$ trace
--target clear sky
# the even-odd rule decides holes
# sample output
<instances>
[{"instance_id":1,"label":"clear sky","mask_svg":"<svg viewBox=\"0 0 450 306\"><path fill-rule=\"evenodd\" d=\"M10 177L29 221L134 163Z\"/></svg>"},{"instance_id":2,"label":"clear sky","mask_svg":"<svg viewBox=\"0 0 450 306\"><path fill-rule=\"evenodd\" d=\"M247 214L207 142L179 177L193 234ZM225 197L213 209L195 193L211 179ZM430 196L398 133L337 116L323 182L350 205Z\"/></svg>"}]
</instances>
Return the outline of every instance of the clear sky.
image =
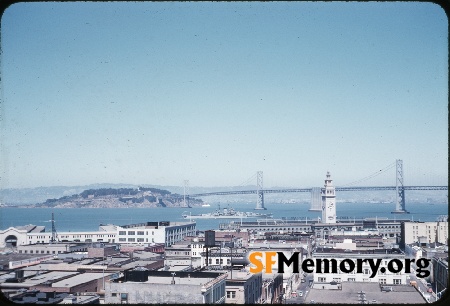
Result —
<instances>
[{"instance_id":1,"label":"clear sky","mask_svg":"<svg viewBox=\"0 0 450 306\"><path fill-rule=\"evenodd\" d=\"M264 171L264 186L307 187L322 185L326 172L330 171L337 186L365 177L399 160L403 160L405 185L424 184L431 185L448 184L448 21L443 9L434 3L344 3L284 2L255 3L152 3L75 2L71 3L17 3L6 9L1 20L1 188L7 188L108 183L180 185L188 179L191 186L238 186L259 171ZM369 185L395 185L394 167L386 178L376 177Z\"/></svg>"}]
</instances>

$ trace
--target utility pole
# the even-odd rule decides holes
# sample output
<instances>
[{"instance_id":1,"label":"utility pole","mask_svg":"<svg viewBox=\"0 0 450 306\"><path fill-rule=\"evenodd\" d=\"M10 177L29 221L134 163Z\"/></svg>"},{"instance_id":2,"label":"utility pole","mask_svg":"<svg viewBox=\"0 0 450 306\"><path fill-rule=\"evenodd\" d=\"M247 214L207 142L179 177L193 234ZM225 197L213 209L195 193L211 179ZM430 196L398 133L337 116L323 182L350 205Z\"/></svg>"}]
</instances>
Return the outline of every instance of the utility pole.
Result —
<instances>
[{"instance_id":1,"label":"utility pole","mask_svg":"<svg viewBox=\"0 0 450 306\"><path fill-rule=\"evenodd\" d=\"M233 279L232 275L233 269L233 254L232 250L233 250L234 243L233 239L234 237L235 236L231 235L231 239L230 246L231 254L230 252L231 256L230 259L231 269L231 273L230 278Z\"/></svg>"},{"instance_id":2,"label":"utility pole","mask_svg":"<svg viewBox=\"0 0 450 306\"><path fill-rule=\"evenodd\" d=\"M54 244L52 243L56 242L57 236L56 228L55 227L54 214L52 211L52 217L51 221L52 225L52 234L50 242L50 244Z\"/></svg>"}]
</instances>

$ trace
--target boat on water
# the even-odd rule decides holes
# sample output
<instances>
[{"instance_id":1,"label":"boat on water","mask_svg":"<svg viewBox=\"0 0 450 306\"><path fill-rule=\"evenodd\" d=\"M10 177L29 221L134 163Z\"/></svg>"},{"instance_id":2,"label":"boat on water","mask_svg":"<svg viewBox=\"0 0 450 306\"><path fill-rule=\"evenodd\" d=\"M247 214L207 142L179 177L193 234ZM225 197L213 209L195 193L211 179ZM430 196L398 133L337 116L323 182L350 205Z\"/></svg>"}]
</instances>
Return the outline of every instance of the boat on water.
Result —
<instances>
[{"instance_id":1,"label":"boat on water","mask_svg":"<svg viewBox=\"0 0 450 306\"><path fill-rule=\"evenodd\" d=\"M219 205L219 207L217 210L211 213L206 213L193 215L189 213L185 212L181 215L185 219L219 219L221 218L226 219L230 219L253 218L272 218L273 214L271 213L244 212L238 211L232 208L228 207L221 210Z\"/></svg>"},{"instance_id":2,"label":"boat on water","mask_svg":"<svg viewBox=\"0 0 450 306\"><path fill-rule=\"evenodd\" d=\"M202 204L201 207L209 207L212 205L208 204Z\"/></svg>"}]
</instances>

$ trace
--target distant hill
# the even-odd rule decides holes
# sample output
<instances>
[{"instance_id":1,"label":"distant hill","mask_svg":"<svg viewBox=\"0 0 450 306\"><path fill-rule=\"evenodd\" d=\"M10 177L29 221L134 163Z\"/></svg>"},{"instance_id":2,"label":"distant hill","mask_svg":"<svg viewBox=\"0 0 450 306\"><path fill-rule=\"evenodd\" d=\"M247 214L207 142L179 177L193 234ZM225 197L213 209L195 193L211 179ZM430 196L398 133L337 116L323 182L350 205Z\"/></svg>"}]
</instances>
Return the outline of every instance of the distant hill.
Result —
<instances>
[{"instance_id":1,"label":"distant hill","mask_svg":"<svg viewBox=\"0 0 450 306\"><path fill-rule=\"evenodd\" d=\"M65 196L58 198L47 199L45 202L32 205L32 207L59 208L112 208L135 207L185 207L184 196L177 194L173 194L169 191L157 188L143 187L137 188L111 188L89 189L77 194ZM202 200L194 199L189 199L189 205L196 206L203 204Z\"/></svg>"}]
</instances>

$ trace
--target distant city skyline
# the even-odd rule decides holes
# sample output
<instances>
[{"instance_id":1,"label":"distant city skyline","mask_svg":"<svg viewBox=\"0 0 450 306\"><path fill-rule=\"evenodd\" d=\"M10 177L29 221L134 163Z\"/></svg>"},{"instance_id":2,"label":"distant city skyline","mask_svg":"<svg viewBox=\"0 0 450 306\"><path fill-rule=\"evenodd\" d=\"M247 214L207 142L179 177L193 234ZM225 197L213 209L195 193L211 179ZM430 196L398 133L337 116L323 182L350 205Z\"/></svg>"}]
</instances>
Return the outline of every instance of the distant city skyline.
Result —
<instances>
[{"instance_id":1,"label":"distant city skyline","mask_svg":"<svg viewBox=\"0 0 450 306\"><path fill-rule=\"evenodd\" d=\"M403 159L405 185L448 185L448 21L444 10L435 3L397 2L231 2L55 2L43 3L15 3L5 10L1 22L1 49L2 100L0 112L0 189L45 186L75 186L106 183L143 185L182 186L185 179L192 186L238 186L243 183L255 185L256 181L248 181L258 171L264 171L264 186L297 187L322 186L328 170L336 186L342 186L379 172L367 185L395 185L395 159Z\"/></svg>"}]
</instances>

